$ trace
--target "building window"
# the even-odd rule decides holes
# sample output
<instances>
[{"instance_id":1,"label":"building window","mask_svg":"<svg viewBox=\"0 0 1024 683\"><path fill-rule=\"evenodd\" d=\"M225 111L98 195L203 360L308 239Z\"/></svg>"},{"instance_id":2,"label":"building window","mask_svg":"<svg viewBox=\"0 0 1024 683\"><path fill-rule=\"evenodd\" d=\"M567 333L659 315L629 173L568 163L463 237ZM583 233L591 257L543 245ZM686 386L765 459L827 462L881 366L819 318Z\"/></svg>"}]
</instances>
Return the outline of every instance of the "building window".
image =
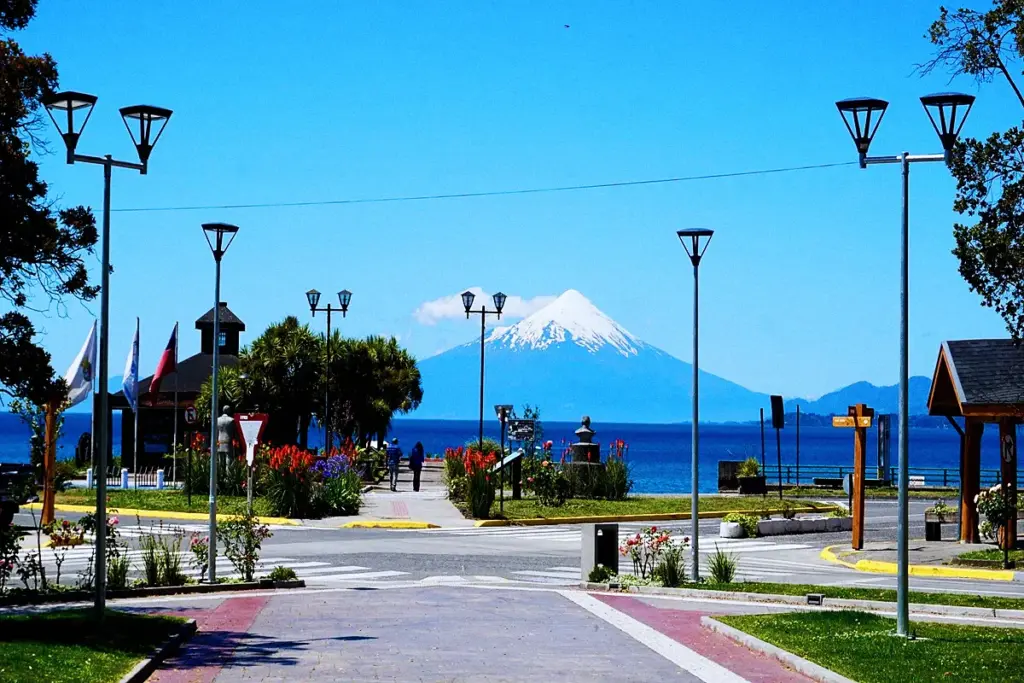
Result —
<instances>
[{"instance_id":1,"label":"building window","mask_svg":"<svg viewBox=\"0 0 1024 683\"><path fill-rule=\"evenodd\" d=\"M218 346L221 347L225 347L226 345L226 334L225 332L221 332L219 333L218 342Z\"/></svg>"}]
</instances>

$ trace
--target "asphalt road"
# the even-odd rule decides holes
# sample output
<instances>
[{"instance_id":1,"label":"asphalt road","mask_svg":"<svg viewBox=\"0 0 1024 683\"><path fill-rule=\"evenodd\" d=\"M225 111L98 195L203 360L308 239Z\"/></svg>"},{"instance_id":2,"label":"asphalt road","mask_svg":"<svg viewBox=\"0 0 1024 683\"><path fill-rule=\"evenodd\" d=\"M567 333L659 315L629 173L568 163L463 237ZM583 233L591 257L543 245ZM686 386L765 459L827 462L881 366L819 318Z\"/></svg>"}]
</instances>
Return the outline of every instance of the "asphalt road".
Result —
<instances>
[{"instance_id":1,"label":"asphalt road","mask_svg":"<svg viewBox=\"0 0 1024 683\"><path fill-rule=\"evenodd\" d=\"M381 583L439 585L514 585L569 586L580 581L581 527L569 525L531 527L468 528L424 530L343 529L281 526L272 528L273 536L262 544L261 573L279 565L293 568L310 586L377 585ZM700 525L702 574L706 575L706 559L719 548L738 560L738 580L874 587L895 587L894 576L862 573L821 559L820 552L825 546L848 544L849 533L828 533L734 540L718 538L718 520L703 520ZM962 592L980 594L1024 596L1024 583L911 577L911 585L914 590ZM172 530L181 529L186 536L181 550L186 550L188 533L206 534L203 522L143 519L141 527L133 520L122 520L121 534L137 554L138 535L163 529L170 539ZM896 530L896 501L869 501L866 512L866 540L895 540ZM64 576L71 577L90 562L90 548L70 550L63 567ZM924 537L923 512L930 501L911 501L911 538ZM690 521L665 523L678 536L691 534ZM218 576L231 576L235 571L224 557L218 561ZM632 535L645 524L620 524L620 537ZM31 525L31 515L21 514L16 522ZM628 560L621 558L620 570L629 570ZM188 566L188 552L183 554L183 568ZM955 533L955 527L949 526L946 533Z\"/></svg>"}]
</instances>

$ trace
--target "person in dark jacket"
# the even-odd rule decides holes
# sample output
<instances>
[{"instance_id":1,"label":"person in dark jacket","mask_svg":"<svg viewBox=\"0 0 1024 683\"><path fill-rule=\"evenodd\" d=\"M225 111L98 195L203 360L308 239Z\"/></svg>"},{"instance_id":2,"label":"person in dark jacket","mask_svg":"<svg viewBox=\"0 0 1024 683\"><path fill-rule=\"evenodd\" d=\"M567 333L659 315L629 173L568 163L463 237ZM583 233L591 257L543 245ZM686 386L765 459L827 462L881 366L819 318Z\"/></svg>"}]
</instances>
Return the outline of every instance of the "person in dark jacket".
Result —
<instances>
[{"instance_id":1,"label":"person in dark jacket","mask_svg":"<svg viewBox=\"0 0 1024 683\"><path fill-rule=\"evenodd\" d=\"M417 493L420 489L420 478L424 460L424 449L421 442L417 442L410 453L409 460L409 466L413 473L413 488Z\"/></svg>"},{"instance_id":2,"label":"person in dark jacket","mask_svg":"<svg viewBox=\"0 0 1024 683\"><path fill-rule=\"evenodd\" d=\"M390 445L386 448L386 455L390 478L390 485L391 491L397 491L398 476L400 461L403 456L402 450L399 446L397 438L393 438Z\"/></svg>"}]
</instances>

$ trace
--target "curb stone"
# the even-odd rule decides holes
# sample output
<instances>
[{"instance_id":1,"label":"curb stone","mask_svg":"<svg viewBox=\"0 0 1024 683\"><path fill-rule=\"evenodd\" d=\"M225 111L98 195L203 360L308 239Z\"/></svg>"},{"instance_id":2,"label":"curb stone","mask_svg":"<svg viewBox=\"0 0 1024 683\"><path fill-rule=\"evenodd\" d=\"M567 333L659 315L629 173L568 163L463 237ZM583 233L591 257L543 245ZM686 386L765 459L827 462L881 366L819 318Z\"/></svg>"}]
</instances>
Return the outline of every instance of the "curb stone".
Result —
<instances>
[{"instance_id":1,"label":"curb stone","mask_svg":"<svg viewBox=\"0 0 1024 683\"><path fill-rule=\"evenodd\" d=\"M439 525L424 521L404 520L368 520L364 521L354 521L343 524L340 528L386 529L433 529L440 528Z\"/></svg>"},{"instance_id":2,"label":"curb stone","mask_svg":"<svg viewBox=\"0 0 1024 683\"><path fill-rule=\"evenodd\" d=\"M186 521L190 520L209 521L209 513L127 508L114 507L116 515L120 517L153 517ZM54 510L60 512L95 513L95 506L71 504L54 504ZM262 523L286 526L302 526L301 522L295 519L279 517L261 516L259 518ZM228 520L238 518L237 514L217 513L218 521ZM41 510L41 503L31 503L21 506L22 509ZM108 515L113 514L110 507L108 507Z\"/></svg>"},{"instance_id":3,"label":"curb stone","mask_svg":"<svg viewBox=\"0 0 1024 683\"><path fill-rule=\"evenodd\" d=\"M569 524L678 521L691 519L691 512L680 512L678 513L656 513L557 517L549 518L529 518L510 520L496 519L476 520L475 527L558 525ZM746 514L761 515L761 511L746 510L700 511L697 519L719 519L731 514ZM839 508L833 505L818 508L802 507L791 509L795 513L827 513ZM764 514L782 514L782 509L765 511Z\"/></svg>"},{"instance_id":4,"label":"curb stone","mask_svg":"<svg viewBox=\"0 0 1024 683\"><path fill-rule=\"evenodd\" d=\"M1024 572L1017 572L1010 570L998 570L963 568L957 568L945 566L921 565L910 564L908 573L913 576L922 576L940 578L960 578L993 581L1024 581ZM832 550L838 546L833 545L823 549L819 555L821 559L865 573L897 574L897 564L892 562L862 559L854 563L840 559Z\"/></svg>"},{"instance_id":5,"label":"curb stone","mask_svg":"<svg viewBox=\"0 0 1024 683\"><path fill-rule=\"evenodd\" d=\"M739 601L783 604L803 608L809 611L836 609L856 609L868 611L890 612L895 608L896 602L832 598L825 597L821 606L808 605L805 596L800 596L739 592L717 591L683 588L669 588L649 586L632 586L624 588L611 589L608 584L581 582L580 587L585 590L606 591L612 590L651 596L671 596L697 598L708 598L726 601ZM911 614L922 615L938 615L960 617L998 618L1016 621L1024 621L1024 610L999 609L932 604L910 603Z\"/></svg>"},{"instance_id":6,"label":"curb stone","mask_svg":"<svg viewBox=\"0 0 1024 683\"><path fill-rule=\"evenodd\" d=\"M802 674L822 683L856 683L851 679L847 678L828 669L716 620L706 616L701 618L701 623L703 627L716 632L750 649L767 655Z\"/></svg>"},{"instance_id":7,"label":"curb stone","mask_svg":"<svg viewBox=\"0 0 1024 683\"><path fill-rule=\"evenodd\" d=\"M183 644L189 640L197 631L197 625L195 619L190 619L182 625L178 632L171 635L169 639L148 658L142 660L130 671L121 678L119 683L140 683L147 680L159 664L179 650Z\"/></svg>"},{"instance_id":8,"label":"curb stone","mask_svg":"<svg viewBox=\"0 0 1024 683\"><path fill-rule=\"evenodd\" d=\"M106 599L138 598L228 592L239 592L253 590L306 588L305 580L300 579L289 581L272 581L268 579L261 579L245 583L199 584L180 586L168 586L115 590L108 590ZM28 599L20 600L9 598L0 599L0 607L15 607L29 605L56 603L68 603L93 600L95 593L91 591L68 591L62 593L26 596Z\"/></svg>"}]
</instances>

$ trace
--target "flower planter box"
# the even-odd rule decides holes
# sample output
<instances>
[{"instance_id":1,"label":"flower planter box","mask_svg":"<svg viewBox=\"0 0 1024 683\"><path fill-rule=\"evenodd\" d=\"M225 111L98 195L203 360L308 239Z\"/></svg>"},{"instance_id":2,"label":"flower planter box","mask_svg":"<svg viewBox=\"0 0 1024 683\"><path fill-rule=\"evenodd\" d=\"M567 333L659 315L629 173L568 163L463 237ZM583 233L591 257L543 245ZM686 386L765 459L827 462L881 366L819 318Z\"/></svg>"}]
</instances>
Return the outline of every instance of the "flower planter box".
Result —
<instances>
[{"instance_id":1,"label":"flower planter box","mask_svg":"<svg viewBox=\"0 0 1024 683\"><path fill-rule=\"evenodd\" d=\"M737 477L739 493L743 495L763 495L766 491L766 478L763 476L745 477L741 476Z\"/></svg>"},{"instance_id":2,"label":"flower planter box","mask_svg":"<svg viewBox=\"0 0 1024 683\"><path fill-rule=\"evenodd\" d=\"M762 520L758 522L758 529L759 535L768 536L790 534L813 533L828 531L844 531L852 529L852 518L808 518L787 520L781 519Z\"/></svg>"},{"instance_id":3,"label":"flower planter box","mask_svg":"<svg viewBox=\"0 0 1024 683\"><path fill-rule=\"evenodd\" d=\"M725 538L744 538L744 532L742 527L739 523L733 522L720 522L720 537Z\"/></svg>"}]
</instances>

